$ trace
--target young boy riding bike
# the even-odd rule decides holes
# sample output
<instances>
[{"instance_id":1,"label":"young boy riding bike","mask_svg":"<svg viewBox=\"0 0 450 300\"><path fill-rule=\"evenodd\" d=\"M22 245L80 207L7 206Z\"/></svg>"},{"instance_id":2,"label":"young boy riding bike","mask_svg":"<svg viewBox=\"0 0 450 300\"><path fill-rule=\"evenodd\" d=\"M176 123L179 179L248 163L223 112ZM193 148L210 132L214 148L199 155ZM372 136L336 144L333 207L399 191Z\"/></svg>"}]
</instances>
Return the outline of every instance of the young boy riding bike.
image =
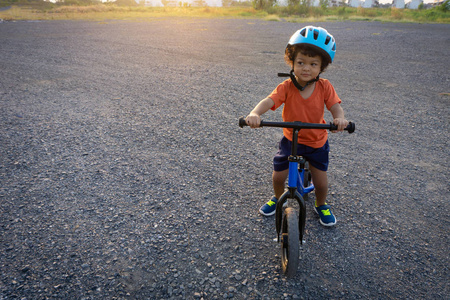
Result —
<instances>
[{"instance_id":1,"label":"young boy riding bike","mask_svg":"<svg viewBox=\"0 0 450 300\"><path fill-rule=\"evenodd\" d=\"M335 39L322 27L306 26L293 34L288 43L285 50L285 62L291 66L290 78L279 84L268 97L259 102L246 118L246 123L252 128L258 128L261 121L260 116L270 109L275 110L284 104L282 115L283 121L288 122L300 121L307 123L326 123L324 119L324 105L330 111L333 117L333 122L337 127L339 131L343 131L348 124L341 106L341 101L330 82L318 77L334 59L336 48ZM309 162L316 195L315 210L320 215L320 223L325 226L332 226L336 224L336 219L326 201L328 190L328 184L327 173L329 157L328 132L324 129L301 129L298 135L298 154L306 158ZM288 176L289 163L288 158L291 149L292 129L283 128L284 135L279 144L279 149L273 160L274 170L272 176L274 192L274 197L261 207L259 211L263 216L270 216L275 213L276 203L285 190L285 182Z\"/></svg>"}]
</instances>

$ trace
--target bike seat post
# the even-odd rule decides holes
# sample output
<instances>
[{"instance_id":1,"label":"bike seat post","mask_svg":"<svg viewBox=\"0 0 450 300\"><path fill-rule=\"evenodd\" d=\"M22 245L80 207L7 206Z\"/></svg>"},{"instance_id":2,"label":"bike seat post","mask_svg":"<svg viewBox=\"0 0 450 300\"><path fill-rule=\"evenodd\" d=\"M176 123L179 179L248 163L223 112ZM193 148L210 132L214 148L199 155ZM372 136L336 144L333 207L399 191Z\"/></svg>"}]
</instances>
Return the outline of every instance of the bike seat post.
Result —
<instances>
[{"instance_id":1,"label":"bike seat post","mask_svg":"<svg viewBox=\"0 0 450 300\"><path fill-rule=\"evenodd\" d=\"M299 129L293 129L293 135L291 151L291 155L293 156L297 156L298 142L298 135Z\"/></svg>"}]
</instances>

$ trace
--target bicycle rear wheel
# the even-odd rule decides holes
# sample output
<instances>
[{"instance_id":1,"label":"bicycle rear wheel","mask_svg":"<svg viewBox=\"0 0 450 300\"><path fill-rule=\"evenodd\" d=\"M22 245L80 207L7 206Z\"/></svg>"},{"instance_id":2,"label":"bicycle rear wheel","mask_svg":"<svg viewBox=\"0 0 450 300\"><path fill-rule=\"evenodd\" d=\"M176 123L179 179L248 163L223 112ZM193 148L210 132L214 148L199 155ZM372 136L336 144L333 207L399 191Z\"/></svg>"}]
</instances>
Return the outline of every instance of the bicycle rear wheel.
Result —
<instances>
[{"instance_id":1,"label":"bicycle rear wheel","mask_svg":"<svg viewBox=\"0 0 450 300\"><path fill-rule=\"evenodd\" d=\"M305 170L303 178L303 186L306 188L310 186L311 184L312 178L311 173L309 169L309 164L308 160L305 164ZM309 193L308 195L307 193L303 195L304 200L307 201L309 200Z\"/></svg>"},{"instance_id":2,"label":"bicycle rear wheel","mask_svg":"<svg viewBox=\"0 0 450 300\"><path fill-rule=\"evenodd\" d=\"M285 209L283 218L282 223L281 253L281 264L283 273L289 278L294 277L296 273L298 268L299 258L299 234L298 219L297 214L295 208L289 207Z\"/></svg>"}]
</instances>

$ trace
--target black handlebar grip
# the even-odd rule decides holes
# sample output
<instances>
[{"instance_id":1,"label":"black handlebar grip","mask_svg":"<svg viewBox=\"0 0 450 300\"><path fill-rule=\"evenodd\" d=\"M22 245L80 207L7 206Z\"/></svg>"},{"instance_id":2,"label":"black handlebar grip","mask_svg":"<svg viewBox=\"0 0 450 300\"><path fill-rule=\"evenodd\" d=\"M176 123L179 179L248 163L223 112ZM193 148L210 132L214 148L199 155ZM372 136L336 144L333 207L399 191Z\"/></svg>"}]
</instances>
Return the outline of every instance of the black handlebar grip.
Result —
<instances>
[{"instance_id":1,"label":"black handlebar grip","mask_svg":"<svg viewBox=\"0 0 450 300\"><path fill-rule=\"evenodd\" d=\"M239 120L239 125L242 129L244 126L248 126L246 122L244 117L240 117Z\"/></svg>"},{"instance_id":2,"label":"black handlebar grip","mask_svg":"<svg viewBox=\"0 0 450 300\"><path fill-rule=\"evenodd\" d=\"M346 129L347 130L349 134L354 132L356 128L355 123L351 122L349 122L349 124Z\"/></svg>"},{"instance_id":3,"label":"black handlebar grip","mask_svg":"<svg viewBox=\"0 0 450 300\"><path fill-rule=\"evenodd\" d=\"M353 122L349 122L348 126L343 130L349 131L348 132L349 134L354 132L355 130L355 124ZM337 126L335 124L331 123L330 124L330 129L331 131L336 130L337 130Z\"/></svg>"}]
</instances>

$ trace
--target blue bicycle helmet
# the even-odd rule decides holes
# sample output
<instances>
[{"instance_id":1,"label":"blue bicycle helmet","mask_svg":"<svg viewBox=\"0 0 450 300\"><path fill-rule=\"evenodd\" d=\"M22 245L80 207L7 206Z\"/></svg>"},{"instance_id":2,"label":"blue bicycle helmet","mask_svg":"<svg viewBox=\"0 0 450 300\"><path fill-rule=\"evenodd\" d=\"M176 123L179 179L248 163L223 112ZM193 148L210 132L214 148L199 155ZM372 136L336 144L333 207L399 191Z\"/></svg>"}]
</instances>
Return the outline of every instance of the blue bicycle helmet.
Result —
<instances>
[{"instance_id":1,"label":"blue bicycle helmet","mask_svg":"<svg viewBox=\"0 0 450 300\"><path fill-rule=\"evenodd\" d=\"M307 26L295 32L291 37L288 43L287 47L290 45L303 44L307 44L312 46L316 48L328 59L328 63L332 63L335 55L336 49L336 45L335 40L333 36L327 32L327 30L321 27Z\"/></svg>"}]
</instances>

